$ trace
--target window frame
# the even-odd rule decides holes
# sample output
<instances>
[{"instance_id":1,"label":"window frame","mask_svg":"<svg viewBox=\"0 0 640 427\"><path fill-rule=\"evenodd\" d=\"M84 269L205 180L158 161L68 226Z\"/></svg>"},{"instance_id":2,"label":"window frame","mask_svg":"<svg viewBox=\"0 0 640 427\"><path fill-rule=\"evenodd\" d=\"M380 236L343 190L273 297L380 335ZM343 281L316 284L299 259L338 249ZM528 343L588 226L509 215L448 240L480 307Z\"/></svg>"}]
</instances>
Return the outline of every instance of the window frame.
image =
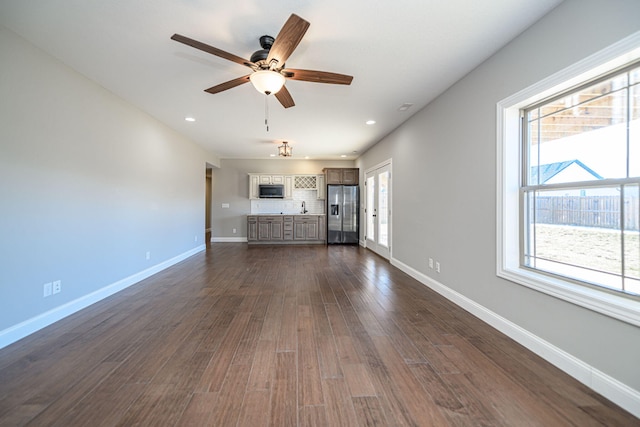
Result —
<instances>
[{"instance_id":1,"label":"window frame","mask_svg":"<svg viewBox=\"0 0 640 427\"><path fill-rule=\"evenodd\" d=\"M640 297L596 286L590 286L578 281L564 278L521 266L521 259L525 220L523 211L520 207L521 199L521 180L523 176L522 158L523 154L521 109L552 98L557 94L591 81L602 75L640 58L640 31L502 100L497 103L497 210L496 215L497 245L497 276L577 305L640 327Z\"/></svg>"}]
</instances>

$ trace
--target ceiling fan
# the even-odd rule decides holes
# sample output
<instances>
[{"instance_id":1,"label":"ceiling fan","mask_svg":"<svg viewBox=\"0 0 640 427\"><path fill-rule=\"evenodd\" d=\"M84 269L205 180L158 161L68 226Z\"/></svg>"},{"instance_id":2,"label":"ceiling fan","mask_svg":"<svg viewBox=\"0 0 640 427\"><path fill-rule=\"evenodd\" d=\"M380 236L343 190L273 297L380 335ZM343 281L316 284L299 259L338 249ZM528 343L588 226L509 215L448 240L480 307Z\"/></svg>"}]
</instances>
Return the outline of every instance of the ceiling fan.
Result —
<instances>
[{"instance_id":1,"label":"ceiling fan","mask_svg":"<svg viewBox=\"0 0 640 427\"><path fill-rule=\"evenodd\" d=\"M171 39L203 51L250 68L254 71L249 74L214 86L205 90L207 93L215 94L251 81L257 90L268 95L273 93L285 109L295 105L292 96L284 85L286 79L323 83L350 85L354 77L342 74L320 71L285 68L285 62L298 45L311 24L293 13L286 22L275 39L266 35L259 38L262 49L255 52L248 61L240 57L209 45L175 33Z\"/></svg>"}]
</instances>

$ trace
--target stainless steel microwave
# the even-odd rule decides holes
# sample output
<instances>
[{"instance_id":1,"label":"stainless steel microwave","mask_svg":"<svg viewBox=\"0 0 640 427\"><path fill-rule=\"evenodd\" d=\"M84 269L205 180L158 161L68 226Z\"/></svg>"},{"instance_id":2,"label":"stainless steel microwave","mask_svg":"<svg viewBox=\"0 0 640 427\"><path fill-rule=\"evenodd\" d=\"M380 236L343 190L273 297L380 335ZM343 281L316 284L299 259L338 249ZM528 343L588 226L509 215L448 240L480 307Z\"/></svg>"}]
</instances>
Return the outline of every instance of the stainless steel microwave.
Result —
<instances>
[{"instance_id":1,"label":"stainless steel microwave","mask_svg":"<svg viewBox=\"0 0 640 427\"><path fill-rule=\"evenodd\" d=\"M284 185L280 184L259 184L259 198L284 198Z\"/></svg>"}]
</instances>

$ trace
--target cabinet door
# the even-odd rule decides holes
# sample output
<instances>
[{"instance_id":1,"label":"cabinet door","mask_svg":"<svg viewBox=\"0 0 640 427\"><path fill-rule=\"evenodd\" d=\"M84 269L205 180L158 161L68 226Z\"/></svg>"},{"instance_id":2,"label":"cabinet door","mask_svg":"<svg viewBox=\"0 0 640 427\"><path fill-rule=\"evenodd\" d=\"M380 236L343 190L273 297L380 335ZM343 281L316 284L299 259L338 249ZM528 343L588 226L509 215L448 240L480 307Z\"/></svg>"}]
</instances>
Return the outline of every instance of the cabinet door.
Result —
<instances>
[{"instance_id":1,"label":"cabinet door","mask_svg":"<svg viewBox=\"0 0 640 427\"><path fill-rule=\"evenodd\" d=\"M323 175L317 175L316 179L317 199L322 200L326 199L326 191L325 176Z\"/></svg>"},{"instance_id":2,"label":"cabinet door","mask_svg":"<svg viewBox=\"0 0 640 427\"><path fill-rule=\"evenodd\" d=\"M325 168L326 176L326 183L329 184L342 184L342 170L338 168L327 168L326 170Z\"/></svg>"},{"instance_id":3,"label":"cabinet door","mask_svg":"<svg viewBox=\"0 0 640 427\"><path fill-rule=\"evenodd\" d=\"M262 184L270 184L272 183L271 180L272 177L269 175L260 175L259 179L260 179L259 183Z\"/></svg>"},{"instance_id":4,"label":"cabinet door","mask_svg":"<svg viewBox=\"0 0 640 427\"><path fill-rule=\"evenodd\" d=\"M269 240L282 240L283 238L283 223L281 222L271 222L270 225L270 235L271 239Z\"/></svg>"},{"instance_id":5,"label":"cabinet door","mask_svg":"<svg viewBox=\"0 0 640 427\"><path fill-rule=\"evenodd\" d=\"M258 240L271 240L271 223L269 222L258 222Z\"/></svg>"},{"instance_id":6,"label":"cabinet door","mask_svg":"<svg viewBox=\"0 0 640 427\"><path fill-rule=\"evenodd\" d=\"M250 217L248 218L247 229L247 240L250 241L254 241L258 240L258 236L257 219L254 217Z\"/></svg>"},{"instance_id":7,"label":"cabinet door","mask_svg":"<svg viewBox=\"0 0 640 427\"><path fill-rule=\"evenodd\" d=\"M294 231L293 236L294 240L306 240L306 234L307 224L304 222L294 222Z\"/></svg>"},{"instance_id":8,"label":"cabinet door","mask_svg":"<svg viewBox=\"0 0 640 427\"><path fill-rule=\"evenodd\" d=\"M309 240L318 240L319 236L318 231L318 225L317 221L313 221L315 222L310 222L306 223L307 227L306 228L306 239Z\"/></svg>"},{"instance_id":9,"label":"cabinet door","mask_svg":"<svg viewBox=\"0 0 640 427\"><path fill-rule=\"evenodd\" d=\"M318 217L318 240L326 240L326 217L323 215L319 216Z\"/></svg>"},{"instance_id":10,"label":"cabinet door","mask_svg":"<svg viewBox=\"0 0 640 427\"><path fill-rule=\"evenodd\" d=\"M284 176L280 175L275 175L271 176L271 184L284 184Z\"/></svg>"},{"instance_id":11,"label":"cabinet door","mask_svg":"<svg viewBox=\"0 0 640 427\"><path fill-rule=\"evenodd\" d=\"M259 176L257 175L250 175L249 178L249 198L252 199L259 199Z\"/></svg>"},{"instance_id":12,"label":"cabinet door","mask_svg":"<svg viewBox=\"0 0 640 427\"><path fill-rule=\"evenodd\" d=\"M359 179L358 173L358 169L343 169L342 172L342 184L349 185L353 185L358 184Z\"/></svg>"},{"instance_id":13,"label":"cabinet door","mask_svg":"<svg viewBox=\"0 0 640 427\"><path fill-rule=\"evenodd\" d=\"M291 199L293 198L292 194L293 188L293 176L285 176L284 179L284 198L287 199Z\"/></svg>"}]
</instances>

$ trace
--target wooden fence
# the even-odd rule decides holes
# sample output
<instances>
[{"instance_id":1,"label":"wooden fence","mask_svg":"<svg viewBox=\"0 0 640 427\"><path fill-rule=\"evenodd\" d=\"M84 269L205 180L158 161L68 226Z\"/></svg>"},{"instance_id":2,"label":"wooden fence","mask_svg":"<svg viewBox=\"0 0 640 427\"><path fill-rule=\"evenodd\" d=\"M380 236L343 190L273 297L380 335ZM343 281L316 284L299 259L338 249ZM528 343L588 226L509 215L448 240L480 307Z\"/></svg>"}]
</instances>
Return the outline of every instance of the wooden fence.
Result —
<instances>
[{"instance_id":1,"label":"wooden fence","mask_svg":"<svg viewBox=\"0 0 640 427\"><path fill-rule=\"evenodd\" d=\"M536 198L536 222L550 224L620 229L621 211L620 197L616 196L544 196ZM625 230L640 231L640 222L639 201L638 197L626 197L623 205Z\"/></svg>"}]
</instances>

